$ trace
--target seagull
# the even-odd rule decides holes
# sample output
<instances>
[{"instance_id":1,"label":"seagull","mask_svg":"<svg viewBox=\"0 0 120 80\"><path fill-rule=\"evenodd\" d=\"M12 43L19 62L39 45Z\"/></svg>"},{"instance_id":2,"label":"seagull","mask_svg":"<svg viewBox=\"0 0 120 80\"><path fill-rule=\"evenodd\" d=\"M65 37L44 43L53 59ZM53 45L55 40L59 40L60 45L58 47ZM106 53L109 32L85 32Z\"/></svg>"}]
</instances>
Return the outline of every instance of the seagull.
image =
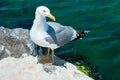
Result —
<instances>
[{"instance_id":1,"label":"seagull","mask_svg":"<svg viewBox=\"0 0 120 80\"><path fill-rule=\"evenodd\" d=\"M38 6L36 9L35 15L35 19L34 19L32 27L30 31L30 37L33 42L39 46L48 48L48 55L45 61L44 56L42 60L41 58L41 61L54 64L54 50L60 47L69 42L80 39L81 38L87 33L90 32L85 30L83 31L77 31L71 27L69 26L64 26L56 22L46 22L46 17L47 17L54 21L56 20L55 18L50 12L49 8L48 8L45 6ZM52 54L52 61L50 61L50 50L52 51L51 56Z\"/></svg>"}]
</instances>

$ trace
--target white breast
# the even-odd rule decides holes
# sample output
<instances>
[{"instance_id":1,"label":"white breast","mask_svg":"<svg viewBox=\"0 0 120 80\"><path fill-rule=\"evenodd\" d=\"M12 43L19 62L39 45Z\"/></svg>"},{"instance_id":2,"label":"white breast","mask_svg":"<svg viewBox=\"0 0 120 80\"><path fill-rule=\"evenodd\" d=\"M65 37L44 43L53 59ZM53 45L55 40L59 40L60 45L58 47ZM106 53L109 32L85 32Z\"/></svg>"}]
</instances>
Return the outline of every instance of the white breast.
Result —
<instances>
[{"instance_id":1,"label":"white breast","mask_svg":"<svg viewBox=\"0 0 120 80\"><path fill-rule=\"evenodd\" d=\"M47 47L48 43L45 41L45 37L46 37L48 36L44 33L35 31L34 29L31 29L30 33L30 37L33 42L38 45L43 47Z\"/></svg>"}]
</instances>

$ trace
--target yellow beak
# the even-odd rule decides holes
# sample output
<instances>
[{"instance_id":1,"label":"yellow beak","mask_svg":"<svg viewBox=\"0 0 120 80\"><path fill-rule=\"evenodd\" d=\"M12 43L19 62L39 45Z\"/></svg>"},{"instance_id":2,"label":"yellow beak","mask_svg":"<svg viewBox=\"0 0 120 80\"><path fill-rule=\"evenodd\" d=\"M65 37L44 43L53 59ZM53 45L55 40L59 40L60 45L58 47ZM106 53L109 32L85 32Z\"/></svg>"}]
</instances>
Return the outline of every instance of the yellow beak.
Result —
<instances>
[{"instance_id":1,"label":"yellow beak","mask_svg":"<svg viewBox=\"0 0 120 80\"><path fill-rule=\"evenodd\" d=\"M46 16L49 17L51 20L55 21L55 17L54 16L50 14L51 15Z\"/></svg>"}]
</instances>

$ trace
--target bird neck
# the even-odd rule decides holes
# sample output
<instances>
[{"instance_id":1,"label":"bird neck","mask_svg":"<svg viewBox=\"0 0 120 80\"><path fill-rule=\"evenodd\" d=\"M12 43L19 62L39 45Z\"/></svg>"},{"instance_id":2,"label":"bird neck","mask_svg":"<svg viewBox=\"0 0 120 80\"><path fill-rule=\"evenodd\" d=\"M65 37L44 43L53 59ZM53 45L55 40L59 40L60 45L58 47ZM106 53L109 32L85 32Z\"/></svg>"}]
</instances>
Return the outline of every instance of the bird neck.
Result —
<instances>
[{"instance_id":1,"label":"bird neck","mask_svg":"<svg viewBox=\"0 0 120 80\"><path fill-rule=\"evenodd\" d=\"M43 32L43 31L47 31L48 27L46 22L46 18L43 16L37 16L36 14L33 24L33 26L35 29Z\"/></svg>"}]
</instances>

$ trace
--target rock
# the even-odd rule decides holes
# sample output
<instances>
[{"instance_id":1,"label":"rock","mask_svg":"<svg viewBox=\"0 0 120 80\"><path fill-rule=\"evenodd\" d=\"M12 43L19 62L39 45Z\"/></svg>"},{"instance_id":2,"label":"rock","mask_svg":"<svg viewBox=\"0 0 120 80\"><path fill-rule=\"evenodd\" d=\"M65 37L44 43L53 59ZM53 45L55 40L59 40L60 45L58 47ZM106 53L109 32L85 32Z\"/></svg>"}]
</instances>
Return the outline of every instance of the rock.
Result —
<instances>
[{"instance_id":1,"label":"rock","mask_svg":"<svg viewBox=\"0 0 120 80\"><path fill-rule=\"evenodd\" d=\"M70 63L60 59L56 57L55 58L56 61L59 61L59 62L57 62L57 65L45 64L41 64L43 63L36 64L36 57L30 56L28 56L24 58L18 58L8 57L1 60L0 61L0 80L93 80L93 79L85 75L85 74L78 70L76 68L73 64ZM8 66L9 64L9 68ZM59 63L60 61L60 64Z\"/></svg>"},{"instance_id":2,"label":"rock","mask_svg":"<svg viewBox=\"0 0 120 80\"><path fill-rule=\"evenodd\" d=\"M35 54L35 49L36 45L30 40L29 34L29 30L20 28L13 29L3 28L5 27L0 27L0 59L2 59L6 57L11 56L18 58L22 56L22 54L24 54L31 55L31 54L35 55L34 52Z\"/></svg>"},{"instance_id":3,"label":"rock","mask_svg":"<svg viewBox=\"0 0 120 80\"><path fill-rule=\"evenodd\" d=\"M55 65L49 64L48 63L46 64L41 63L37 64L37 58L33 56L36 56L37 51L38 53L38 48L31 40L29 36L29 30L20 28L13 29L3 28L5 27L0 27L0 80L93 80L93 79L89 77L80 71L76 69L76 67L72 64L56 57L55 58ZM44 52L44 49L43 51L40 47L39 52L42 51ZM34 55L32 56L29 55Z\"/></svg>"}]
</instances>

